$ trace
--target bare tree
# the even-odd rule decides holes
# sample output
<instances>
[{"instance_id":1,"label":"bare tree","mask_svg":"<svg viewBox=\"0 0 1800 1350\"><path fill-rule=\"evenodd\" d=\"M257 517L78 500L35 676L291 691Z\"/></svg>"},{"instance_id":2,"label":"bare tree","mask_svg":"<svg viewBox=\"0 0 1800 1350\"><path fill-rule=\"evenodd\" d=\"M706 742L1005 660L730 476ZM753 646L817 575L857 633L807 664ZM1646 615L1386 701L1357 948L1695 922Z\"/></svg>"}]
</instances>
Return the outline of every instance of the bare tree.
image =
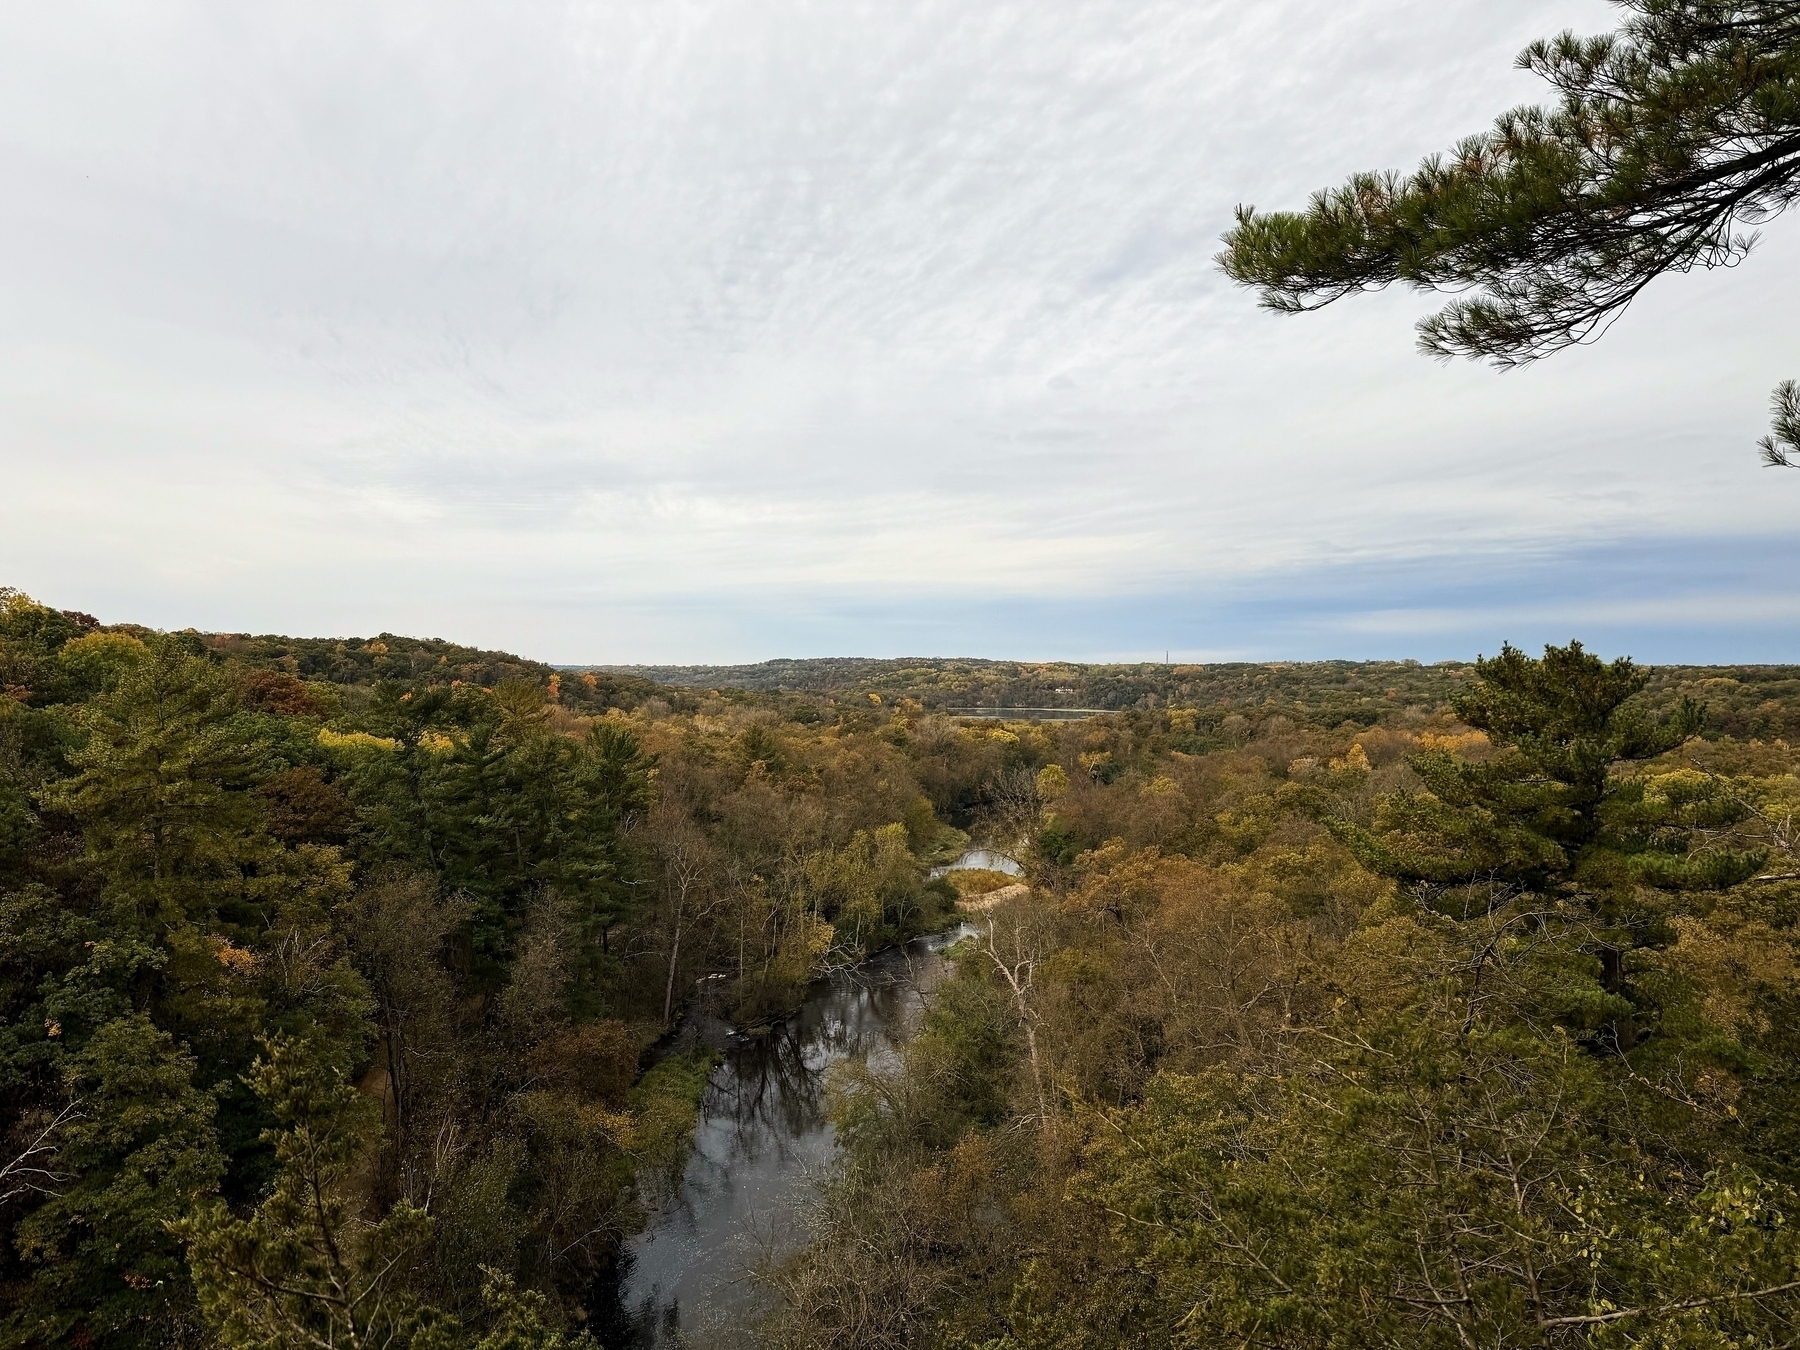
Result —
<instances>
[{"instance_id":1,"label":"bare tree","mask_svg":"<svg viewBox=\"0 0 1800 1350\"><path fill-rule=\"evenodd\" d=\"M1042 809L1034 772L1022 764L1000 772L988 794L986 811L992 842L1001 849L1021 851L1028 849L1041 823Z\"/></svg>"},{"instance_id":2,"label":"bare tree","mask_svg":"<svg viewBox=\"0 0 1800 1350\"><path fill-rule=\"evenodd\" d=\"M659 862L659 900L668 946L662 1022L665 1027L670 1024L674 1007L673 995L680 964L682 946L696 922L712 913L722 903L714 884L715 861L708 840L687 813L673 804L660 803L650 814L647 824Z\"/></svg>"},{"instance_id":3,"label":"bare tree","mask_svg":"<svg viewBox=\"0 0 1800 1350\"><path fill-rule=\"evenodd\" d=\"M0 1165L0 1206L28 1195L53 1196L61 1184L69 1179L68 1175L57 1171L52 1165L59 1148L55 1136L62 1127L81 1116L79 1098L64 1105L52 1119L38 1131L18 1154Z\"/></svg>"},{"instance_id":4,"label":"bare tree","mask_svg":"<svg viewBox=\"0 0 1800 1350\"><path fill-rule=\"evenodd\" d=\"M1025 1040L1040 1119L1047 1128L1053 1123L1038 1039L1039 1010L1034 988L1037 969L1052 951L1048 917L1034 901L1028 898L1006 903L989 912L974 939L976 949L993 966L1007 987Z\"/></svg>"}]
</instances>

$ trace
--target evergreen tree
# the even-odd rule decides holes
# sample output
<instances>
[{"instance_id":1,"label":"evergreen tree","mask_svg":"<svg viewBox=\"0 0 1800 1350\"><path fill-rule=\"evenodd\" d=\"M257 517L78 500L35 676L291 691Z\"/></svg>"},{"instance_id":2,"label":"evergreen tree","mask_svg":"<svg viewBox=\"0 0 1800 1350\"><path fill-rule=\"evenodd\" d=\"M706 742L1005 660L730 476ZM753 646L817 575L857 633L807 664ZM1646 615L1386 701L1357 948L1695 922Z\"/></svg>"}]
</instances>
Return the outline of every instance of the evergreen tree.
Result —
<instances>
[{"instance_id":1,"label":"evergreen tree","mask_svg":"<svg viewBox=\"0 0 1800 1350\"><path fill-rule=\"evenodd\" d=\"M1653 279L1664 274L1734 264L1751 251L1755 227L1782 212L1800 192L1800 7L1787 0L1614 0L1626 14L1620 31L1584 40L1569 33L1529 46L1517 63L1547 80L1559 97L1551 107L1520 107L1409 174L1359 172L1341 187L1318 193L1303 212L1263 212L1243 205L1219 261L1228 276L1261 291L1263 305L1280 312L1313 310L1346 295L1399 283L1423 290L1473 291L1419 323L1420 347L1431 355L1484 357L1504 366L1528 362L1598 335ZM1768 463L1787 464L1777 443L1786 444L1779 408L1775 436L1764 445Z\"/></svg>"},{"instance_id":2,"label":"evergreen tree","mask_svg":"<svg viewBox=\"0 0 1800 1350\"><path fill-rule=\"evenodd\" d=\"M144 655L79 712L86 743L69 757L74 773L44 790L40 801L80 825L84 849L77 870L98 895L97 915L114 974L132 978L119 992L183 1040L196 1057L200 1083L220 1096L219 1128L233 1162L232 1190L254 1189L268 1160L255 1142L267 1122L241 1084L258 1036L276 1030L334 1044L340 1064L359 1054L367 1032L367 994L330 928L329 911L349 890L348 870L331 847L282 844L268 829L268 801L256 788L286 766L270 720L244 711L236 685L183 636L151 636Z\"/></svg>"},{"instance_id":3,"label":"evergreen tree","mask_svg":"<svg viewBox=\"0 0 1800 1350\"><path fill-rule=\"evenodd\" d=\"M125 674L116 688L85 707L80 721L87 743L71 757L76 773L49 792L45 803L81 822L87 850L85 865L99 882L109 908L147 933L173 925L225 923L243 932L261 927L260 876L275 847L262 830L264 804L250 791L268 771L267 746L245 733L234 686L179 635L152 638L146 658Z\"/></svg>"},{"instance_id":4,"label":"evergreen tree","mask_svg":"<svg viewBox=\"0 0 1800 1350\"><path fill-rule=\"evenodd\" d=\"M371 710L370 725L396 742L392 752L359 751L346 776L353 797L369 824L361 847L370 860L406 857L440 872L445 886L474 902L467 934L484 981L501 984L512 943L535 896L552 889L567 904L584 940L583 962L591 976L609 930L636 905L642 867L623 837L648 804L652 764L629 729L600 720L579 740L552 731L541 689L520 681L502 683L492 694L479 690L410 691L383 685Z\"/></svg>"},{"instance_id":5,"label":"evergreen tree","mask_svg":"<svg viewBox=\"0 0 1800 1350\"><path fill-rule=\"evenodd\" d=\"M65 1073L72 1118L60 1133L57 1167L69 1180L20 1222L14 1240L32 1275L31 1291L7 1325L20 1344L46 1346L73 1342L112 1347L146 1347L197 1340L193 1296L182 1251L170 1228L214 1191L226 1167L212 1128L214 1101L193 1084L194 1059L141 1014L106 1022L70 1060Z\"/></svg>"},{"instance_id":6,"label":"evergreen tree","mask_svg":"<svg viewBox=\"0 0 1800 1350\"><path fill-rule=\"evenodd\" d=\"M546 1324L547 1300L535 1291L517 1291L513 1280L502 1272L488 1270L482 1296L495 1320L493 1328L475 1344L474 1350L599 1350L591 1336L586 1333L568 1336Z\"/></svg>"},{"instance_id":7,"label":"evergreen tree","mask_svg":"<svg viewBox=\"0 0 1800 1350\"><path fill-rule=\"evenodd\" d=\"M1764 462L1769 467L1800 468L1800 383L1789 379L1778 386L1772 398L1772 415L1771 432L1760 441Z\"/></svg>"},{"instance_id":8,"label":"evergreen tree","mask_svg":"<svg viewBox=\"0 0 1800 1350\"><path fill-rule=\"evenodd\" d=\"M1463 720L1485 733L1497 754L1471 763L1441 748L1416 754L1407 761L1423 785L1376 801L1369 828L1339 818L1327 822L1367 867L1416 887L1438 909L1456 918L1550 933L1586 958L1562 970L1557 986L1558 1013L1572 1029L1604 1035L1620 1050L1636 1044L1643 993L1632 984L1631 951L1667 945L1682 893L1722 891L1756 874L1764 855L1713 841L1712 834L1744 818L1744 808L1722 785L1700 774L1645 776L1632 767L1677 747L1701 729L1705 712L1689 699L1663 718L1649 718L1633 700L1648 678L1626 658L1607 664L1574 642L1534 660L1509 647L1477 664L1477 684L1453 703Z\"/></svg>"},{"instance_id":9,"label":"evergreen tree","mask_svg":"<svg viewBox=\"0 0 1800 1350\"><path fill-rule=\"evenodd\" d=\"M311 1346L324 1350L405 1345L421 1314L406 1295L407 1261L430 1234L431 1218L402 1200L376 1222L361 1217L355 1168L380 1123L375 1102L359 1094L316 1048L286 1037L274 1037L250 1073L252 1086L276 1123L265 1135L280 1165L270 1192L247 1218L216 1202L176 1226L187 1244L201 1305L221 1345L231 1350L283 1350Z\"/></svg>"},{"instance_id":10,"label":"evergreen tree","mask_svg":"<svg viewBox=\"0 0 1800 1350\"><path fill-rule=\"evenodd\" d=\"M1701 729L1705 711L1690 699L1659 720L1650 718L1633 701L1649 677L1626 658L1607 664L1575 642L1565 648L1547 647L1540 661L1505 645L1499 657L1477 661L1475 687L1452 702L1463 722L1482 731L1500 754L1490 760L1469 763L1443 748L1415 754L1407 761L1424 785L1424 792L1400 792L1380 803L1375 833L1339 822L1341 836L1379 871L1402 879L1443 883L1493 881L1538 890L1643 877L1695 889L1731 884L1733 871L1748 875L1759 859L1712 850L1695 856L1679 831L1657 831L1643 815L1645 784L1618 771L1677 747Z\"/></svg>"}]
</instances>

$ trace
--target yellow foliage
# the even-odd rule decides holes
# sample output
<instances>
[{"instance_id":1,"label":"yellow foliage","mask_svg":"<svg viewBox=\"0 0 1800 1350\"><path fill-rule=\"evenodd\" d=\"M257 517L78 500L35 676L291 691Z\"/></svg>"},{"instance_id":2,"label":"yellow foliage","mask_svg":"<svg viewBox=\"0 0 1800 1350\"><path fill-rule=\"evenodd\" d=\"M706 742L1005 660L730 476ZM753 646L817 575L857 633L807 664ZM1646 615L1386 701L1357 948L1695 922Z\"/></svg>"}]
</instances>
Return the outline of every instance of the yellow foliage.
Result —
<instances>
[{"instance_id":1,"label":"yellow foliage","mask_svg":"<svg viewBox=\"0 0 1800 1350\"><path fill-rule=\"evenodd\" d=\"M1693 980L1701 988L1703 1013L1714 1026L1733 1031L1746 1026L1758 1031L1768 1031L1768 1020L1755 1009L1753 999L1759 988L1785 990L1792 987L1800 973L1794 940L1762 921L1745 919L1728 913L1716 913L1706 919L1680 915L1671 921L1680 939L1664 958L1671 968Z\"/></svg>"},{"instance_id":2,"label":"yellow foliage","mask_svg":"<svg viewBox=\"0 0 1800 1350\"><path fill-rule=\"evenodd\" d=\"M808 924L804 944L804 949L815 966L822 961L832 948L836 935L835 927L830 923L813 917Z\"/></svg>"},{"instance_id":3,"label":"yellow foliage","mask_svg":"<svg viewBox=\"0 0 1800 1350\"><path fill-rule=\"evenodd\" d=\"M1470 731L1462 734L1444 734L1428 732L1419 735L1419 745L1422 750L1431 751L1436 750L1464 757L1490 749L1491 745L1486 734L1480 731Z\"/></svg>"},{"instance_id":4,"label":"yellow foliage","mask_svg":"<svg viewBox=\"0 0 1800 1350\"><path fill-rule=\"evenodd\" d=\"M329 750L369 750L392 751L398 748L398 742L391 738L379 737L363 732L338 733L327 727L321 728L317 738L319 744Z\"/></svg>"},{"instance_id":5,"label":"yellow foliage","mask_svg":"<svg viewBox=\"0 0 1800 1350\"><path fill-rule=\"evenodd\" d=\"M101 674L134 664L146 654L148 649L136 638L121 633L93 632L67 641L58 652L59 659L67 666L83 674Z\"/></svg>"},{"instance_id":6,"label":"yellow foliage","mask_svg":"<svg viewBox=\"0 0 1800 1350\"><path fill-rule=\"evenodd\" d=\"M1003 872L976 868L959 868L946 873L945 877L961 897L966 897L985 894L1015 883L1018 879Z\"/></svg>"},{"instance_id":7,"label":"yellow foliage","mask_svg":"<svg viewBox=\"0 0 1800 1350\"><path fill-rule=\"evenodd\" d=\"M235 946L223 937L215 936L209 939L213 955L220 963L235 974L245 975L253 972L259 961L258 955L250 950Z\"/></svg>"},{"instance_id":8,"label":"yellow foliage","mask_svg":"<svg viewBox=\"0 0 1800 1350\"><path fill-rule=\"evenodd\" d=\"M1716 788L1715 782L1709 775L1692 768L1684 768L1652 776L1645 783L1646 803L1662 806L1682 805L1704 800L1714 795Z\"/></svg>"}]
</instances>

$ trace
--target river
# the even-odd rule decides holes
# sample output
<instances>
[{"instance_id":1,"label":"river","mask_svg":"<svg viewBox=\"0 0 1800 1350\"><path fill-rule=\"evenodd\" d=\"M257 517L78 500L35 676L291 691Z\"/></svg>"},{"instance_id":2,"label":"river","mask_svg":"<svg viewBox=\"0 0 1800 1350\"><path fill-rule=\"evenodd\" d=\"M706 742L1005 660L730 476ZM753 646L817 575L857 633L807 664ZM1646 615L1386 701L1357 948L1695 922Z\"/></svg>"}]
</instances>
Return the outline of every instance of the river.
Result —
<instances>
[{"instance_id":1,"label":"river","mask_svg":"<svg viewBox=\"0 0 1800 1350\"><path fill-rule=\"evenodd\" d=\"M945 969L942 951L960 934L953 932L922 937L818 983L799 1012L757 1036L739 1034L701 1007L688 1018L687 1034L722 1051L703 1096L693 1146L679 1184L642 1233L627 1241L612 1276L594 1292L591 1327L606 1350L651 1350L691 1344L741 1344L760 1300L747 1274L759 1255L789 1255L802 1244L801 1210L815 1183L833 1162L834 1128L825 1113L825 1079L831 1065L856 1055L876 1066L895 1063L898 1047L916 1031L924 997Z\"/></svg>"}]
</instances>

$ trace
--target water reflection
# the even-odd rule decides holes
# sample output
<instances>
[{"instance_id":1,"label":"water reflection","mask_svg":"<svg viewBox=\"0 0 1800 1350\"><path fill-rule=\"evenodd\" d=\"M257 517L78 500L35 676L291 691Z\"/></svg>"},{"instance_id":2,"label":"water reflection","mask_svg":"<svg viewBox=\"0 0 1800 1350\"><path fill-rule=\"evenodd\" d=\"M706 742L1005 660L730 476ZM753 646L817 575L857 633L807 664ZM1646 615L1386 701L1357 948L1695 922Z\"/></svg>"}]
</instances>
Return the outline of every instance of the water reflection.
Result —
<instances>
[{"instance_id":1,"label":"water reflection","mask_svg":"<svg viewBox=\"0 0 1800 1350\"><path fill-rule=\"evenodd\" d=\"M957 934L928 936L820 983L798 1013L760 1036L740 1036L704 1013L693 1019L689 1032L723 1051L703 1097L694 1145L677 1190L642 1233L626 1244L613 1278L596 1291L592 1327L607 1350L737 1342L756 1297L745 1275L760 1254L792 1252L802 1240L798 1202L831 1162L834 1129L825 1117L824 1086L830 1065L854 1055L878 1066L895 1062L897 1048L915 1030L924 995L943 973L942 951Z\"/></svg>"}]
</instances>

